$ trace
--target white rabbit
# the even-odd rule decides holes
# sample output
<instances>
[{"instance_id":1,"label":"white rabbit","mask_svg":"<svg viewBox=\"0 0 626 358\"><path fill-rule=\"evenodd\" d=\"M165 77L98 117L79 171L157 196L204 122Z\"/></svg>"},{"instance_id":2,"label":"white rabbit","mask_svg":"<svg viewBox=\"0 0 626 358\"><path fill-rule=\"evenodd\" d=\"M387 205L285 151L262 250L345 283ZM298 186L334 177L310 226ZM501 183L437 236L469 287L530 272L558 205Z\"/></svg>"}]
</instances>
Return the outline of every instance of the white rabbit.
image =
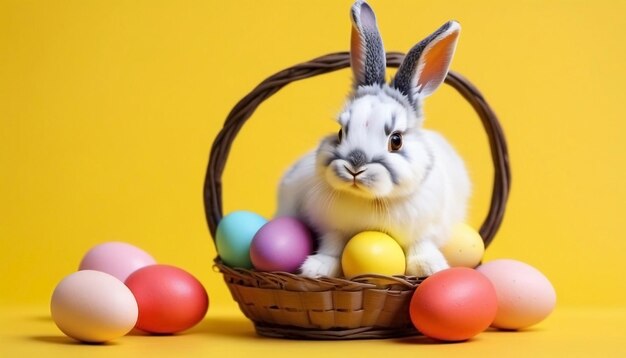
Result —
<instances>
[{"instance_id":1,"label":"white rabbit","mask_svg":"<svg viewBox=\"0 0 626 358\"><path fill-rule=\"evenodd\" d=\"M440 135L422 128L422 100L436 90L445 79L456 45L461 26L452 20L410 50L390 84L385 84L385 54L373 11L365 1L357 1L352 7L351 65L354 77L353 92L337 118L341 128L338 134L324 138L317 149L301 158L284 176L279 187L279 205L277 215L297 216L310 225L319 235L319 246L316 253L308 257L301 268L302 275L310 277L341 276L340 257L347 240L359 232L370 230L386 232L400 244L407 257L406 275L425 276L449 267L439 248L449 237L452 226L464 220L470 188L470 183L463 161Z\"/></svg>"}]
</instances>

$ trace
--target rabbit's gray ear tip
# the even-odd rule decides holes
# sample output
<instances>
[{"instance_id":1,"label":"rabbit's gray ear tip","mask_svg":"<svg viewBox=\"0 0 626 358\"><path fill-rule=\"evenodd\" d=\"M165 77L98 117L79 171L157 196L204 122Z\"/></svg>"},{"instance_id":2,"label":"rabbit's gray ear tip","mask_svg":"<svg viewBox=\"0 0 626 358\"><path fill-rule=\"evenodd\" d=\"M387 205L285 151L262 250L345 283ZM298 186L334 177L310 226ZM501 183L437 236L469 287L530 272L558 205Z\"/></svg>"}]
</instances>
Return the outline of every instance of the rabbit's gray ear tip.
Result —
<instances>
[{"instance_id":1,"label":"rabbit's gray ear tip","mask_svg":"<svg viewBox=\"0 0 626 358\"><path fill-rule=\"evenodd\" d=\"M361 4L361 12L362 12L366 15L371 17L376 18L376 15L374 14L374 10L369 4L364 1Z\"/></svg>"},{"instance_id":2,"label":"rabbit's gray ear tip","mask_svg":"<svg viewBox=\"0 0 626 358\"><path fill-rule=\"evenodd\" d=\"M459 31L461 30L461 26L459 22L456 20L449 20L446 25L449 31Z\"/></svg>"},{"instance_id":3,"label":"rabbit's gray ear tip","mask_svg":"<svg viewBox=\"0 0 626 358\"><path fill-rule=\"evenodd\" d=\"M351 8L351 13L353 17L357 17L363 9L367 10L372 11L371 7L364 1L366 0L359 0L355 1Z\"/></svg>"},{"instance_id":4,"label":"rabbit's gray ear tip","mask_svg":"<svg viewBox=\"0 0 626 358\"><path fill-rule=\"evenodd\" d=\"M360 1L359 4L361 6L362 10L365 10L370 12L373 13L373 10L369 4L363 0L364 1Z\"/></svg>"}]
</instances>

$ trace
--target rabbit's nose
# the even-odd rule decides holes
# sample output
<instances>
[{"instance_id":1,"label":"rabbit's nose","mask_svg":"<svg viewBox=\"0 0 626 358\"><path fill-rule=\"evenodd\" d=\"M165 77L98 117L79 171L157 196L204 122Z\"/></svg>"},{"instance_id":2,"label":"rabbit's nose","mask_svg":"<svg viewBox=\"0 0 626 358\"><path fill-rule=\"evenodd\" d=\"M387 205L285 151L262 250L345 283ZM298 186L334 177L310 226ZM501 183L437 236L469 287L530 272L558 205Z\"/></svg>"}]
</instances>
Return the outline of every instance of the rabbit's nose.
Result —
<instances>
[{"instance_id":1,"label":"rabbit's nose","mask_svg":"<svg viewBox=\"0 0 626 358\"><path fill-rule=\"evenodd\" d=\"M355 170L355 171L367 163L367 157L364 151L363 151L359 149L355 149L350 152L347 156L346 160L350 163Z\"/></svg>"}]
</instances>

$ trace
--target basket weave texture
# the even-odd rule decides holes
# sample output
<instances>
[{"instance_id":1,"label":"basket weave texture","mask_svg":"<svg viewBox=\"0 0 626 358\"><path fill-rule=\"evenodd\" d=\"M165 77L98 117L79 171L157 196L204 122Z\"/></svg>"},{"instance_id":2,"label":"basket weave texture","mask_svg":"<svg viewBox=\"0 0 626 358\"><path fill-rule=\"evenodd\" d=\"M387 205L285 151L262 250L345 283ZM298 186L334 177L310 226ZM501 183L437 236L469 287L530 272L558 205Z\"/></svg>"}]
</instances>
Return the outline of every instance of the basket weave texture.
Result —
<instances>
[{"instance_id":1,"label":"basket weave texture","mask_svg":"<svg viewBox=\"0 0 626 358\"><path fill-rule=\"evenodd\" d=\"M284 272L266 272L228 267L217 257L214 263L221 273L233 297L246 317L253 322L258 334L273 337L307 339L364 339L398 337L418 334L409 319L409 305L413 292L422 279L406 276L363 275L349 280L338 278L307 278ZM240 129L261 103L289 83L345 68L350 66L349 52L342 52L327 55L290 67L267 78L236 104L226 119L212 146L204 184L204 200L207 223L213 238L222 215L222 188L221 179L231 145ZM493 239L502 221L510 187L510 170L507 147L503 132L495 114L477 89L467 79L450 70L445 82L459 92L472 106L481 120L489 141L494 172L491 202L489 210L479 231L487 247ZM405 56L401 53L387 53L387 66L398 67Z\"/></svg>"}]
</instances>

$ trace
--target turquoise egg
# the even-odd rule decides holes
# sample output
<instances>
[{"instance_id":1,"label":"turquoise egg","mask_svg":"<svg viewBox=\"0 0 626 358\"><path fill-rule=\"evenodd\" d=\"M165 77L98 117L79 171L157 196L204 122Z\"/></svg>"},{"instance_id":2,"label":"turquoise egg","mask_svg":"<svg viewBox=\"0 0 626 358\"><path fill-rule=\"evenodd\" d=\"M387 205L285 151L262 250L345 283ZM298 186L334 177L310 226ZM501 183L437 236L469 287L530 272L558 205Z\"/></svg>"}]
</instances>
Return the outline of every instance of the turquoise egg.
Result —
<instances>
[{"instance_id":1,"label":"turquoise egg","mask_svg":"<svg viewBox=\"0 0 626 358\"><path fill-rule=\"evenodd\" d=\"M250 257L250 246L253 238L256 233L268 220L255 213L247 211L235 211L223 217L218 225L216 235L216 245L217 251L220 257L225 264L231 267L246 268L253 268Z\"/></svg>"}]
</instances>

